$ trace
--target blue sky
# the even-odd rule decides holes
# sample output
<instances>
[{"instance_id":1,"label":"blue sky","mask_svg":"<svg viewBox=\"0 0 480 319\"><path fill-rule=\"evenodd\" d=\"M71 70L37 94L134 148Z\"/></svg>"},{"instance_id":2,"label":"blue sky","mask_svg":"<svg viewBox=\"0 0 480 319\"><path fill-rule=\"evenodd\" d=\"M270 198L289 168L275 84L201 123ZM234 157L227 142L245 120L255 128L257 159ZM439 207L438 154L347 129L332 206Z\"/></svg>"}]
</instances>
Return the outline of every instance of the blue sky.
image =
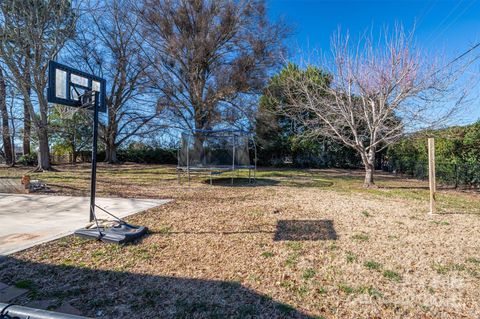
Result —
<instances>
[{"instance_id":1,"label":"blue sky","mask_svg":"<svg viewBox=\"0 0 480 319\"><path fill-rule=\"evenodd\" d=\"M340 26L342 30L348 30L353 36L372 28L376 30L385 25L393 25L401 22L408 30L416 23L416 39L419 46L431 52L440 52L452 58L463 52L476 43L480 41L480 0L377 0L280 0L267 0L268 11L272 19L284 18L289 24L294 26L295 32L288 40L292 60L298 59L296 51L329 50L330 37ZM480 119L480 106L474 108L471 120ZM480 50L476 52L480 54Z\"/></svg>"}]
</instances>

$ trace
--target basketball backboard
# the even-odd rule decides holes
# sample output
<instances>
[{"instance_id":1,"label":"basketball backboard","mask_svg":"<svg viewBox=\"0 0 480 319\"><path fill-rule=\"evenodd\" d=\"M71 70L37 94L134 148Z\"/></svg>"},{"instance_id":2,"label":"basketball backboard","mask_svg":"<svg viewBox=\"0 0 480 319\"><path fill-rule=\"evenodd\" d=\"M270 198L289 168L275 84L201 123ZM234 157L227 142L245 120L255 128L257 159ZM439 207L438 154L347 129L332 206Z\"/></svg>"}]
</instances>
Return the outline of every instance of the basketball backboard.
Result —
<instances>
[{"instance_id":1,"label":"basketball backboard","mask_svg":"<svg viewBox=\"0 0 480 319\"><path fill-rule=\"evenodd\" d=\"M82 105L80 97L87 92L92 91L99 92L98 112L106 112L105 96L106 88L106 81L101 78L72 68L53 61L49 61L48 92L47 96L48 102L63 105L78 107Z\"/></svg>"}]
</instances>

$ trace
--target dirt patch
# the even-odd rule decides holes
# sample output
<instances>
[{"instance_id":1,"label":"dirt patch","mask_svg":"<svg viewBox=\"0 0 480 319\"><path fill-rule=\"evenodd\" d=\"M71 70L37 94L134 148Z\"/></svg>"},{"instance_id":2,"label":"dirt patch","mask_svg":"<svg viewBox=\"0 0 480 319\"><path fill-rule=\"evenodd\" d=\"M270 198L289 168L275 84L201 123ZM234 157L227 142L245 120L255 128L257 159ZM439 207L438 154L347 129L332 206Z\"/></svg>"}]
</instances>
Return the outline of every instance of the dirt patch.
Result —
<instances>
[{"instance_id":1,"label":"dirt patch","mask_svg":"<svg viewBox=\"0 0 480 319\"><path fill-rule=\"evenodd\" d=\"M30 234L25 233L21 233L19 234L14 234L6 236L1 236L0 239L0 245L4 244L5 243L9 243L9 244L17 242L23 242L23 241L32 239L42 236L38 234L34 234L28 233Z\"/></svg>"}]
</instances>

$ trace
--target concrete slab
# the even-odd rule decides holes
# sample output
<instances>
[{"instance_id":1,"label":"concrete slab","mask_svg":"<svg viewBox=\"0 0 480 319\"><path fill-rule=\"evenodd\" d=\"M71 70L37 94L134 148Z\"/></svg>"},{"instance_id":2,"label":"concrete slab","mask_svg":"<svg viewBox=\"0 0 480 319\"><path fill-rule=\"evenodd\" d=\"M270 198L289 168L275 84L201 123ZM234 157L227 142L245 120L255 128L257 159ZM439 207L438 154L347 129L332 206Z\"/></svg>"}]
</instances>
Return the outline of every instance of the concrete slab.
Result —
<instances>
[{"instance_id":1,"label":"concrete slab","mask_svg":"<svg viewBox=\"0 0 480 319\"><path fill-rule=\"evenodd\" d=\"M0 255L6 255L49 241L71 234L77 229L85 226L88 221L89 213L89 197L56 196L46 195L22 195L0 194ZM170 200L147 199L104 198L97 198L97 205L121 218L167 203ZM97 217L109 219L108 215L97 209Z\"/></svg>"},{"instance_id":2,"label":"concrete slab","mask_svg":"<svg viewBox=\"0 0 480 319\"><path fill-rule=\"evenodd\" d=\"M8 178L0 177L0 193L1 193L23 194L28 193L28 188L24 187L26 186L22 184L22 182L21 178Z\"/></svg>"}]
</instances>

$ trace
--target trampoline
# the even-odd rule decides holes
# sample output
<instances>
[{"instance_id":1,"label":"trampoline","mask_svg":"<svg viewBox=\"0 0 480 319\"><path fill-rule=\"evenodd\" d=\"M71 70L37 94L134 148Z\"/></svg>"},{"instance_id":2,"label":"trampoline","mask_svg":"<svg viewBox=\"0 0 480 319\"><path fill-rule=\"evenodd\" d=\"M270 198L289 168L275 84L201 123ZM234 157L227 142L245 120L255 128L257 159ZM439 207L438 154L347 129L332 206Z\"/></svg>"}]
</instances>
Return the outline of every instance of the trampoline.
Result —
<instances>
[{"instance_id":1,"label":"trampoline","mask_svg":"<svg viewBox=\"0 0 480 319\"><path fill-rule=\"evenodd\" d=\"M256 171L257 155L255 142L251 133L240 130L193 130L195 131L182 133L180 149L178 151L178 163L177 168L178 182L181 183L182 177L185 172L189 183L191 179L191 173L205 173L209 175L211 186L213 182L212 177L227 172L237 172L237 176L240 170L248 170L248 178L249 182L254 182L256 178ZM232 185L234 181L234 177L232 176Z\"/></svg>"}]
</instances>

